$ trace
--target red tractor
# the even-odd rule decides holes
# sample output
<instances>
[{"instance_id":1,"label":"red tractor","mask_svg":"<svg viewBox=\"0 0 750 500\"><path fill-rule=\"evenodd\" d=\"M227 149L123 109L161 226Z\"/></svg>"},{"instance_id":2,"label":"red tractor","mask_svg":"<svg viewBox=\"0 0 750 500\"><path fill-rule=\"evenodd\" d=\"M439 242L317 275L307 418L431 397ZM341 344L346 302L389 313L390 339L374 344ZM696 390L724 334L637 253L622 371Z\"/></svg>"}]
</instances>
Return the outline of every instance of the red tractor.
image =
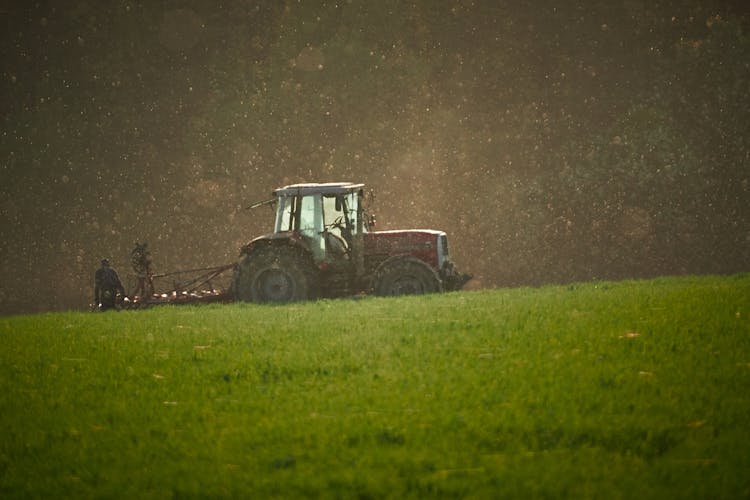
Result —
<instances>
[{"instance_id":1,"label":"red tractor","mask_svg":"<svg viewBox=\"0 0 750 500\"><path fill-rule=\"evenodd\" d=\"M447 235L442 231L422 230L370 231L374 221L366 218L363 205L363 184L343 183L297 184L275 189L273 199L256 205L276 203L275 232L254 239L241 249L240 262L236 265L230 290L236 300L258 302L285 302L368 293L384 296L429 293L460 289L471 277L456 271L449 255Z\"/></svg>"}]
</instances>

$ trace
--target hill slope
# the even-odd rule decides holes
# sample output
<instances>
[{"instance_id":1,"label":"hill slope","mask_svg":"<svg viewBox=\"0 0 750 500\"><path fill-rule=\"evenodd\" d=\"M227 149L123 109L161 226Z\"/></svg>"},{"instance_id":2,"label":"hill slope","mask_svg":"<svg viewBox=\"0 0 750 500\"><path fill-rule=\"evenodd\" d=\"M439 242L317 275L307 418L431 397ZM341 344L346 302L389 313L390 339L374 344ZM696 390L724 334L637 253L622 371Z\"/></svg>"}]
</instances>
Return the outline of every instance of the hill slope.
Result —
<instances>
[{"instance_id":1,"label":"hill slope","mask_svg":"<svg viewBox=\"0 0 750 500\"><path fill-rule=\"evenodd\" d=\"M276 307L243 304L99 314L63 313L0 319L0 497L83 496L161 497L174 495L333 496L488 496L738 497L749 494L750 340L750 274L725 277L680 278L451 294L397 299L340 300Z\"/></svg>"}]
</instances>

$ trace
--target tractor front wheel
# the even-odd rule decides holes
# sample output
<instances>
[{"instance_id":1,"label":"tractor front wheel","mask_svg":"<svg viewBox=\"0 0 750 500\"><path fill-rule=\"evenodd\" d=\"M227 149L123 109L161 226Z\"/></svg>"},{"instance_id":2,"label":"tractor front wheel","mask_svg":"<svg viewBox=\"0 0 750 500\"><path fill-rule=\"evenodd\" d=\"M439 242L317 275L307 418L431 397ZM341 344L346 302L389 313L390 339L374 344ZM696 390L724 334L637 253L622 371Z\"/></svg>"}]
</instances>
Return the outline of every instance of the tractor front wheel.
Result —
<instances>
[{"instance_id":1,"label":"tractor front wheel","mask_svg":"<svg viewBox=\"0 0 750 500\"><path fill-rule=\"evenodd\" d=\"M258 249L245 256L238 266L234 280L233 289L235 296L238 300L266 303L281 303L308 300L314 298L315 276L313 261L300 250L295 248L269 245Z\"/></svg>"},{"instance_id":2,"label":"tractor front wheel","mask_svg":"<svg viewBox=\"0 0 750 500\"><path fill-rule=\"evenodd\" d=\"M432 268L418 258L406 257L394 257L383 262L377 270L372 282L372 290L375 295L384 296L413 295L441 292L443 288L440 278Z\"/></svg>"}]
</instances>

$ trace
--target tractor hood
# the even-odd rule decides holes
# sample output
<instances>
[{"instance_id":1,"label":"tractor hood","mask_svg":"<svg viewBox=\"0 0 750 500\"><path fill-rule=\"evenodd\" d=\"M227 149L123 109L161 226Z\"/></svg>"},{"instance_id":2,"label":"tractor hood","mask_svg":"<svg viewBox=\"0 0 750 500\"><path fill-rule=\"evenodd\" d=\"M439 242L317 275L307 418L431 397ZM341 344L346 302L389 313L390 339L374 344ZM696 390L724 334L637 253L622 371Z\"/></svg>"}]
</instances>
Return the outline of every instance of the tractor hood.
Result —
<instances>
[{"instance_id":1,"label":"tractor hood","mask_svg":"<svg viewBox=\"0 0 750 500\"><path fill-rule=\"evenodd\" d=\"M402 254L407 254L421 259L435 268L440 269L444 261L449 258L446 234L442 231L430 230L394 230L364 233L364 252L367 257L375 257L379 255L390 256Z\"/></svg>"}]
</instances>

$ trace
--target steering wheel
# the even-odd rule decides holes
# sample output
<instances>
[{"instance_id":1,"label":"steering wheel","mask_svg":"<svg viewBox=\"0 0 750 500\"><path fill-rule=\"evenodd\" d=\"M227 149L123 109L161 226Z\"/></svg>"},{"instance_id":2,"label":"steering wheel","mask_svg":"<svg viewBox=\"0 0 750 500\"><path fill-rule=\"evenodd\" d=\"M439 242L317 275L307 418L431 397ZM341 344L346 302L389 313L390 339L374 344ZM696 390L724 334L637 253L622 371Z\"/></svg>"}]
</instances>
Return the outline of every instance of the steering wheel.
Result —
<instances>
[{"instance_id":1,"label":"steering wheel","mask_svg":"<svg viewBox=\"0 0 750 500\"><path fill-rule=\"evenodd\" d=\"M343 232L345 230L345 226L343 218L343 216L338 216L330 225L329 223L329 227L334 228L336 228Z\"/></svg>"}]
</instances>

